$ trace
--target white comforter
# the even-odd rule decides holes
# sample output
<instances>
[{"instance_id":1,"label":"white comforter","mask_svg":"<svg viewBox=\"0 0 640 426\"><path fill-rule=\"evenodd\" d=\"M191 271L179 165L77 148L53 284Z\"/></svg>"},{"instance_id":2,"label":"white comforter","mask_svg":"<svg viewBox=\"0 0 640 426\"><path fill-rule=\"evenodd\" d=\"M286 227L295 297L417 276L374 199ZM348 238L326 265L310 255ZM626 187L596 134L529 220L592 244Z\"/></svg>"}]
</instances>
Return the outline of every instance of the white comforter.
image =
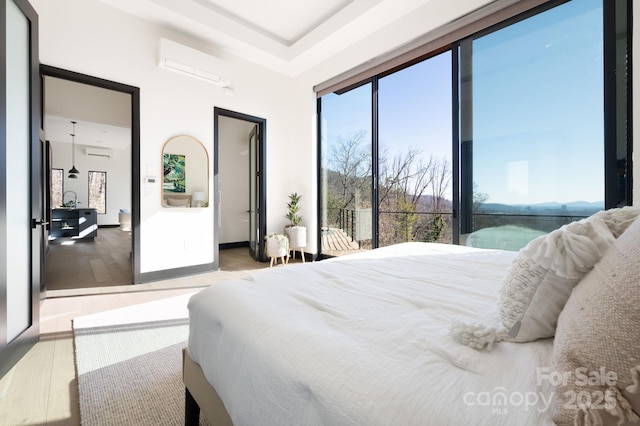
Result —
<instances>
[{"instance_id":1,"label":"white comforter","mask_svg":"<svg viewBox=\"0 0 640 426\"><path fill-rule=\"evenodd\" d=\"M516 253L428 243L407 243L332 260L274 268L249 278L214 285L193 296L189 302L190 330L188 349L192 359L201 365L208 380L218 391L235 425L475 425L479 424L534 425L550 423L549 388L543 368L550 366L552 343L550 339L528 343L502 343L489 352L476 350L457 343L450 335L450 320L483 321L497 316L497 298L501 279Z\"/></svg>"}]
</instances>

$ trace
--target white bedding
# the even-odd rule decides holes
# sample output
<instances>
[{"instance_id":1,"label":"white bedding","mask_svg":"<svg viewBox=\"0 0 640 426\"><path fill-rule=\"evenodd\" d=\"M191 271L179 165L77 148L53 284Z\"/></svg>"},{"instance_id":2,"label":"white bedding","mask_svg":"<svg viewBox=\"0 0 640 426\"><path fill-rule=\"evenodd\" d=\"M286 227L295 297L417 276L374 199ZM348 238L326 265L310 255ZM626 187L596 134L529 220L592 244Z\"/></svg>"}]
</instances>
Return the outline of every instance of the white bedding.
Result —
<instances>
[{"instance_id":1,"label":"white bedding","mask_svg":"<svg viewBox=\"0 0 640 426\"><path fill-rule=\"evenodd\" d=\"M552 347L551 339L527 343L502 343L489 352L476 350L457 343L450 335L450 320L481 321L497 316L497 300L500 282L516 253L459 246L424 243L407 243L326 261L274 268L249 278L214 285L193 296L189 302L190 330L188 349L193 360L200 364L208 380L218 391L235 425L475 425L479 424L530 425L551 424L548 399L551 393L547 380L540 380L538 368L550 367Z\"/></svg>"}]
</instances>

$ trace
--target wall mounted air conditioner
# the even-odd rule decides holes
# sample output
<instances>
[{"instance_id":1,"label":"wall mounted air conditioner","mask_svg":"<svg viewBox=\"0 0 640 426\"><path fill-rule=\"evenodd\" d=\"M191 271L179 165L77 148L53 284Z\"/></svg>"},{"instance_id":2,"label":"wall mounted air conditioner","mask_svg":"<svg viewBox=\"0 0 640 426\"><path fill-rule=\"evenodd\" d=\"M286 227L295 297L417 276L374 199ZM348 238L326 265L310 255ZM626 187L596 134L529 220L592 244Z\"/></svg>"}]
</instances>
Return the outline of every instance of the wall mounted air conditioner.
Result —
<instances>
[{"instance_id":1,"label":"wall mounted air conditioner","mask_svg":"<svg viewBox=\"0 0 640 426\"><path fill-rule=\"evenodd\" d=\"M111 159L113 155L113 151L110 149L99 148L91 147L86 147L85 154L89 157L99 157Z\"/></svg>"},{"instance_id":2,"label":"wall mounted air conditioner","mask_svg":"<svg viewBox=\"0 0 640 426\"><path fill-rule=\"evenodd\" d=\"M195 78L223 87L228 87L232 84L228 77L228 72L226 64L221 60L213 56L165 38L160 38L158 49L158 67L179 73L190 77Z\"/></svg>"}]
</instances>

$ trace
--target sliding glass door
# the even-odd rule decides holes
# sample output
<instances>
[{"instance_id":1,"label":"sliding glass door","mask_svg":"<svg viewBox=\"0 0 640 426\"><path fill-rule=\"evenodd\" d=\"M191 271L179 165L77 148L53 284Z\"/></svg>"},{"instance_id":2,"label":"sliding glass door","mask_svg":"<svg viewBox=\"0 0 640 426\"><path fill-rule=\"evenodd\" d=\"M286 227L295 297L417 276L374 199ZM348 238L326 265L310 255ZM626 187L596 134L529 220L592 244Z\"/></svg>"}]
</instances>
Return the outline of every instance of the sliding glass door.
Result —
<instances>
[{"instance_id":1,"label":"sliding glass door","mask_svg":"<svg viewBox=\"0 0 640 426\"><path fill-rule=\"evenodd\" d=\"M320 208L321 226L321 253L329 255L340 255L372 248L372 139L372 86L370 82L344 93L332 93L322 98L321 127L321 138L322 161L320 168L321 194L322 203Z\"/></svg>"}]
</instances>

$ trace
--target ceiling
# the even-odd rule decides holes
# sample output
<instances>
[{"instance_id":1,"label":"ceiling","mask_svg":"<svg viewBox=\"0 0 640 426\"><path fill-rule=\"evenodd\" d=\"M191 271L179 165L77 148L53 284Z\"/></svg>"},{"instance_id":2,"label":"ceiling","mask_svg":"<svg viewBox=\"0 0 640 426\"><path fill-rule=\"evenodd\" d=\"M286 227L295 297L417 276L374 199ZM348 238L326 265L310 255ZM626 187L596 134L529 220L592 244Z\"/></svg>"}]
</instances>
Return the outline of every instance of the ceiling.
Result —
<instances>
[{"instance_id":1,"label":"ceiling","mask_svg":"<svg viewBox=\"0 0 640 426\"><path fill-rule=\"evenodd\" d=\"M211 51L224 52L248 60L288 76L295 77L313 69L322 69L327 78L335 76L335 72L345 71L344 67L354 67L364 63L372 63L398 47L416 42L433 24L434 17L439 15L438 21L458 19L469 9L468 1L434 0L96 0L107 5L192 38L211 47ZM120 143L109 139L108 133L116 134L126 128L130 135L130 95L49 78L45 85L45 128L48 139L61 142L70 142L70 120L78 121L76 144L122 148ZM343 60L340 71L331 71L325 67L331 60L339 57ZM108 99L105 104L96 106L90 99ZM493 0L475 0L470 3L489 2ZM105 128L99 128L96 123L106 124ZM104 91L97 95L93 90Z\"/></svg>"},{"instance_id":2,"label":"ceiling","mask_svg":"<svg viewBox=\"0 0 640 426\"><path fill-rule=\"evenodd\" d=\"M128 94L62 79L46 76L44 80L44 126L46 139L53 142L71 143L72 139L70 135L73 131L72 120L77 122L75 129L75 144L105 148L124 149L129 147L131 139L131 96Z\"/></svg>"},{"instance_id":3,"label":"ceiling","mask_svg":"<svg viewBox=\"0 0 640 426\"><path fill-rule=\"evenodd\" d=\"M380 31L390 23L410 14L433 0L200 0L98 0L106 4L154 23L162 25L208 43L215 48L257 63L289 76L294 77L313 68L337 53Z\"/></svg>"}]
</instances>

